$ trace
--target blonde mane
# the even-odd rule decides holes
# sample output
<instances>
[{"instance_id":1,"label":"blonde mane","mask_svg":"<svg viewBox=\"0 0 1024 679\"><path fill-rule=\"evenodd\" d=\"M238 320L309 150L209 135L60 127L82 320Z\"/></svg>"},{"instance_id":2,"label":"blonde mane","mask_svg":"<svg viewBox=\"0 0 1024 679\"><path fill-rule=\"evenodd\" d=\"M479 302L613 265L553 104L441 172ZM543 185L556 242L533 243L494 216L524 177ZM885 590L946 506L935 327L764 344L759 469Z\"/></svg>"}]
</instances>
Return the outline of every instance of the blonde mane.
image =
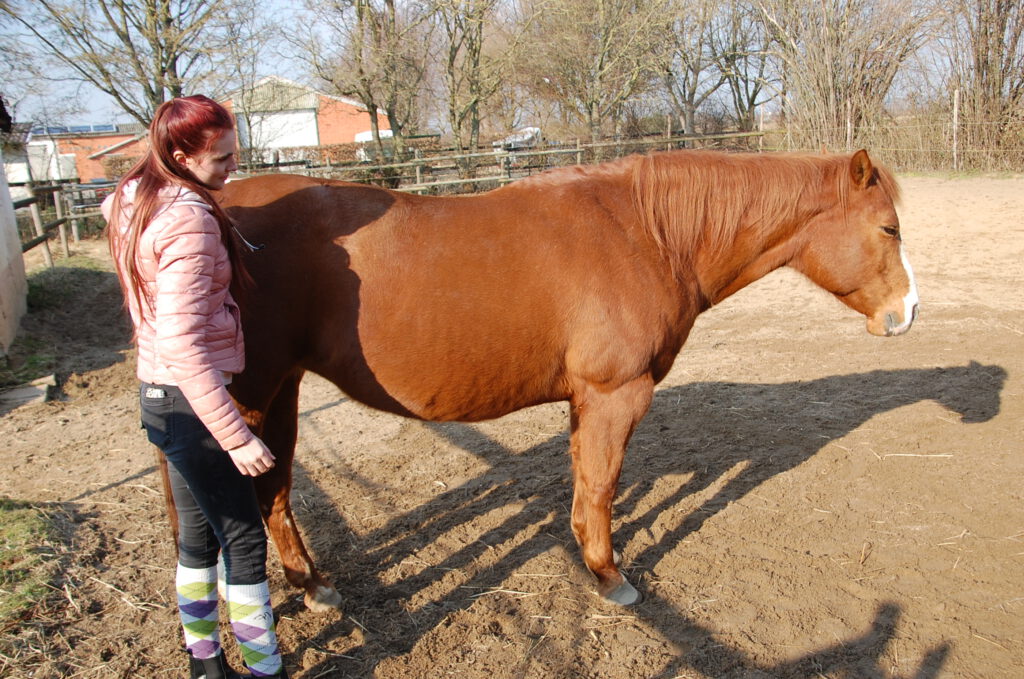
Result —
<instances>
[{"instance_id":1,"label":"blonde mane","mask_svg":"<svg viewBox=\"0 0 1024 679\"><path fill-rule=\"evenodd\" d=\"M735 239L739 231L748 228L769 230L781 224L794 221L799 214L826 208L809 202L832 193L845 208L850 188L849 166L852 155L736 154L702 151L659 152L633 158L632 180L634 204L640 221L676 271L700 248L721 251ZM885 168L875 166L875 179L896 203L899 191L896 181Z\"/></svg>"}]
</instances>

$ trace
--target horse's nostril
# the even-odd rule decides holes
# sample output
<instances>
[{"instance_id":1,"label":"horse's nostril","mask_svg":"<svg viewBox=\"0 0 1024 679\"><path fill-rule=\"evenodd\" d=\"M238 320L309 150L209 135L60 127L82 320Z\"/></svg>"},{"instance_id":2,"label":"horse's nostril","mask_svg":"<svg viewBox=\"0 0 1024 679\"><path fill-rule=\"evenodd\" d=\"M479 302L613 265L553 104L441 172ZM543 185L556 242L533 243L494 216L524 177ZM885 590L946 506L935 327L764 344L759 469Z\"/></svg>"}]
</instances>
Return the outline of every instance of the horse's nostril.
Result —
<instances>
[{"instance_id":1,"label":"horse's nostril","mask_svg":"<svg viewBox=\"0 0 1024 679\"><path fill-rule=\"evenodd\" d=\"M911 322L913 322L917 319L919 311L919 306L918 304L914 304L912 309L911 318Z\"/></svg>"},{"instance_id":2,"label":"horse's nostril","mask_svg":"<svg viewBox=\"0 0 1024 679\"><path fill-rule=\"evenodd\" d=\"M900 325L899 318L895 312L888 312L885 317L885 326L887 333L890 333Z\"/></svg>"}]
</instances>

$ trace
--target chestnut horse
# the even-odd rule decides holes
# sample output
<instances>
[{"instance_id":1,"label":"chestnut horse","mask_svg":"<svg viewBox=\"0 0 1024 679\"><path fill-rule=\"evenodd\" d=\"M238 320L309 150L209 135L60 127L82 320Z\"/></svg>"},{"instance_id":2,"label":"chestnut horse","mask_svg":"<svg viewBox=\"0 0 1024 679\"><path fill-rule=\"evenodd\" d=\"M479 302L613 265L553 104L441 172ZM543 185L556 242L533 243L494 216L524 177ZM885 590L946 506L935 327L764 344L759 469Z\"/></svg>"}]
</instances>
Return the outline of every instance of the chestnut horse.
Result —
<instances>
[{"instance_id":1,"label":"chestnut horse","mask_svg":"<svg viewBox=\"0 0 1024 679\"><path fill-rule=\"evenodd\" d=\"M291 584L305 589L308 607L339 606L340 596L317 572L299 535L289 503L300 380L306 370L326 377L357 401L385 411L430 421L479 421L545 402L569 400L574 491L570 524L602 596L621 605L635 603L640 595L620 574L610 535L611 509L628 440L651 403L654 387L669 371L698 314L778 267L789 265L866 317L869 333L890 336L905 333L915 318L918 297L900 239L895 180L863 151L843 156L767 155L682 151L630 157L598 165L554 170L476 196L424 197L370 186L284 175L260 177L229 183L222 202L248 241L264 247L246 258L256 285L245 297L243 317L247 368L230 387L247 420L277 456L277 466L256 481L262 508Z\"/></svg>"}]
</instances>

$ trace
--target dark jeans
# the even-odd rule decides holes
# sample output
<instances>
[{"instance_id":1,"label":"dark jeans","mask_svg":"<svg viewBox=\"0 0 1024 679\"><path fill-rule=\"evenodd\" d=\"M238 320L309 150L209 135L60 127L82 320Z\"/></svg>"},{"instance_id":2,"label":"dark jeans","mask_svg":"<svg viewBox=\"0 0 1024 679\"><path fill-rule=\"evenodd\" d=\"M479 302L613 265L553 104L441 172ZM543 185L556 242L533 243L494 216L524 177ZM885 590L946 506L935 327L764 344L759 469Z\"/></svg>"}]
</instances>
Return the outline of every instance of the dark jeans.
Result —
<instances>
[{"instance_id":1,"label":"dark jeans","mask_svg":"<svg viewBox=\"0 0 1024 679\"><path fill-rule=\"evenodd\" d=\"M189 568L208 568L217 564L218 553L222 552L226 573L226 582L230 584L255 584L266 580L267 539L252 479L240 473L229 456L219 445L195 414L187 400L177 387L142 383L140 388L141 420L150 441L162 451L170 464L168 470L179 521L179 562Z\"/></svg>"}]
</instances>

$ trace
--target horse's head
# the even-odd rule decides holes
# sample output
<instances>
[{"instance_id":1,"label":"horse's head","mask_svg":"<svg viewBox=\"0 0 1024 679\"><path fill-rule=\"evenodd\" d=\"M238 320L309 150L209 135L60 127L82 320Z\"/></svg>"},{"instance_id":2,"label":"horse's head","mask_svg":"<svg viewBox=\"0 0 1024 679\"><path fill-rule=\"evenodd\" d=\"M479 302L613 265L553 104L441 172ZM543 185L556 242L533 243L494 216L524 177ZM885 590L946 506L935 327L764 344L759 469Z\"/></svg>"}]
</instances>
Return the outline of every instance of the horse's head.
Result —
<instances>
[{"instance_id":1,"label":"horse's head","mask_svg":"<svg viewBox=\"0 0 1024 679\"><path fill-rule=\"evenodd\" d=\"M897 192L894 181L882 170L873 166L866 151L860 150L851 157L838 180L841 199L809 221L803 233L805 239L791 264L846 304L867 317L867 328L870 333L882 336L893 336L905 333L916 318L919 300L913 273L904 251L894 200Z\"/></svg>"}]
</instances>

